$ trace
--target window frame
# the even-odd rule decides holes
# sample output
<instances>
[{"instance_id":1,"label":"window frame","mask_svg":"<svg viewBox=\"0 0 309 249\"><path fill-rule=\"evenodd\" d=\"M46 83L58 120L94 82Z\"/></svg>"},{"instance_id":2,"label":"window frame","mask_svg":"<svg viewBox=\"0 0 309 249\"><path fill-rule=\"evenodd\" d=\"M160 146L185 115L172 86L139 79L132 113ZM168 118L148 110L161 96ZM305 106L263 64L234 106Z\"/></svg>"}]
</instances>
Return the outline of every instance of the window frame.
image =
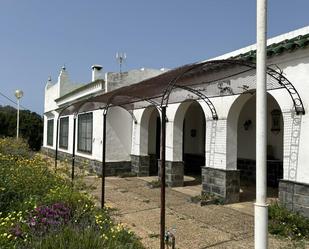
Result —
<instances>
[{"instance_id":1,"label":"window frame","mask_svg":"<svg viewBox=\"0 0 309 249\"><path fill-rule=\"evenodd\" d=\"M59 123L59 148L64 149L68 149L69 133L69 116L60 118Z\"/></svg>"},{"instance_id":2,"label":"window frame","mask_svg":"<svg viewBox=\"0 0 309 249\"><path fill-rule=\"evenodd\" d=\"M54 119L48 119L47 122L47 138L46 142L47 146L53 146L54 138Z\"/></svg>"},{"instance_id":3,"label":"window frame","mask_svg":"<svg viewBox=\"0 0 309 249\"><path fill-rule=\"evenodd\" d=\"M88 154L92 154L93 128L93 115L92 111L87 113L80 114L78 115L77 134L77 151L80 152Z\"/></svg>"}]
</instances>

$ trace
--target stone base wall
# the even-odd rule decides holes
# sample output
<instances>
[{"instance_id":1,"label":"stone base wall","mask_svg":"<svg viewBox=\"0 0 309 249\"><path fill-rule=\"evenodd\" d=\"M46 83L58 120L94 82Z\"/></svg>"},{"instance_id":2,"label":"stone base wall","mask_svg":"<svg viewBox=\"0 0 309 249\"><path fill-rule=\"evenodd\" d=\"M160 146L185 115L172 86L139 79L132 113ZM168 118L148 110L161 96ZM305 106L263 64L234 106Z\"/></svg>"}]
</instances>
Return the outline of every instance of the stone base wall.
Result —
<instances>
[{"instance_id":1,"label":"stone base wall","mask_svg":"<svg viewBox=\"0 0 309 249\"><path fill-rule=\"evenodd\" d=\"M240 180L243 181L251 182L254 184L256 180L256 161L251 159L238 159L237 162L237 168L240 172ZM283 162L278 160L267 160L267 185L273 187L278 187L279 183L279 180L283 178Z\"/></svg>"},{"instance_id":2,"label":"stone base wall","mask_svg":"<svg viewBox=\"0 0 309 249\"><path fill-rule=\"evenodd\" d=\"M100 161L95 160L86 158L81 156L75 155L75 165L80 168L87 170L91 173L96 173L97 175L101 175L102 170L102 162ZM131 162L129 161L120 161L118 162L106 162L106 176L116 176L120 174L127 173L131 172ZM72 155L69 153L58 151L58 159L61 160L68 160L69 163L72 159ZM41 152L51 157L55 157L55 150L49 148L43 147L42 146Z\"/></svg>"},{"instance_id":3,"label":"stone base wall","mask_svg":"<svg viewBox=\"0 0 309 249\"><path fill-rule=\"evenodd\" d=\"M142 156L135 155L131 155L131 160L132 172L136 173L139 176L149 176L150 174L150 158L148 155Z\"/></svg>"},{"instance_id":4,"label":"stone base wall","mask_svg":"<svg viewBox=\"0 0 309 249\"><path fill-rule=\"evenodd\" d=\"M279 185L279 197L280 203L290 210L301 213L303 215L307 217L309 217L309 184L302 183L284 180L280 180Z\"/></svg>"},{"instance_id":5,"label":"stone base wall","mask_svg":"<svg viewBox=\"0 0 309 249\"><path fill-rule=\"evenodd\" d=\"M232 203L239 202L240 182L240 174L238 170L224 170L207 167L202 167L202 192L207 193L214 194L223 198L225 203Z\"/></svg>"},{"instance_id":6,"label":"stone base wall","mask_svg":"<svg viewBox=\"0 0 309 249\"><path fill-rule=\"evenodd\" d=\"M183 186L184 184L184 163L181 161L166 161L166 184L170 187L176 187ZM161 161L160 159L158 162L159 172L159 176L161 175L160 173Z\"/></svg>"},{"instance_id":7,"label":"stone base wall","mask_svg":"<svg viewBox=\"0 0 309 249\"><path fill-rule=\"evenodd\" d=\"M46 155L53 158L55 157L55 150L49 148L43 147L41 147L41 152Z\"/></svg>"}]
</instances>

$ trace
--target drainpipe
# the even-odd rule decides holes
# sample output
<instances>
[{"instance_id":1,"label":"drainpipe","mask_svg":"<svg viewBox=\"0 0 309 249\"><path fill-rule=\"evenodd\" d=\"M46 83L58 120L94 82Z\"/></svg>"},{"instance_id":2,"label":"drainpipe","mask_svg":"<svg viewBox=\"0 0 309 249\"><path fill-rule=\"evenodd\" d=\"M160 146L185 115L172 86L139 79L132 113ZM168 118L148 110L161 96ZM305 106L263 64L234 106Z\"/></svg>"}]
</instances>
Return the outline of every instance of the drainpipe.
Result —
<instances>
[{"instance_id":1,"label":"drainpipe","mask_svg":"<svg viewBox=\"0 0 309 249\"><path fill-rule=\"evenodd\" d=\"M255 215L255 249L264 249L268 248L268 207L266 202L267 194L267 160L267 110L266 65L266 47L267 19L267 0L257 0L257 67L256 72L257 76L256 103L256 192Z\"/></svg>"}]
</instances>

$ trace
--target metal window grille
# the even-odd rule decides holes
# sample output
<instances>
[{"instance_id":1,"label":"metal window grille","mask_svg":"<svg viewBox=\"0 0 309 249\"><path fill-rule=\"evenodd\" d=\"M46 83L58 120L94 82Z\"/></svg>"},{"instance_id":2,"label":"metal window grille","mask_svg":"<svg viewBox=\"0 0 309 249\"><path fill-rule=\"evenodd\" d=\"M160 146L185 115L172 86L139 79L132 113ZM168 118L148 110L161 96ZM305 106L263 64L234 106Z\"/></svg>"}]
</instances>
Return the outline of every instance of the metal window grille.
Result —
<instances>
[{"instance_id":1,"label":"metal window grille","mask_svg":"<svg viewBox=\"0 0 309 249\"><path fill-rule=\"evenodd\" d=\"M93 114L91 113L84 113L86 114L82 114L78 115L78 151L89 153L92 153L92 147L93 127Z\"/></svg>"},{"instance_id":2,"label":"metal window grille","mask_svg":"<svg viewBox=\"0 0 309 249\"><path fill-rule=\"evenodd\" d=\"M53 146L53 140L54 124L54 119L51 119L47 121L47 145L52 146Z\"/></svg>"},{"instance_id":3,"label":"metal window grille","mask_svg":"<svg viewBox=\"0 0 309 249\"><path fill-rule=\"evenodd\" d=\"M60 126L59 143L59 147L62 148L67 149L68 147L68 140L69 122L69 117L65 117L60 119Z\"/></svg>"}]
</instances>

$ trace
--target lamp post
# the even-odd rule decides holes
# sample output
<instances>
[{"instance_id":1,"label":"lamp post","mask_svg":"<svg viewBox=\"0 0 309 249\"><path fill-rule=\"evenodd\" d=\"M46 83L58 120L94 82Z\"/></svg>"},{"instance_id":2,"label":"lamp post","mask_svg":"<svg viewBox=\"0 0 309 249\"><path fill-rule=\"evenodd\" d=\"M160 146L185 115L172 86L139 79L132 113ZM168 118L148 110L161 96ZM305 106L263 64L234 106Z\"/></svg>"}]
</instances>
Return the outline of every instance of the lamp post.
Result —
<instances>
[{"instance_id":1,"label":"lamp post","mask_svg":"<svg viewBox=\"0 0 309 249\"><path fill-rule=\"evenodd\" d=\"M21 90L16 90L15 92L15 96L17 99L17 121L16 136L17 140L19 137L19 108L20 110L19 101L21 97L22 99L23 95L23 91Z\"/></svg>"}]
</instances>

